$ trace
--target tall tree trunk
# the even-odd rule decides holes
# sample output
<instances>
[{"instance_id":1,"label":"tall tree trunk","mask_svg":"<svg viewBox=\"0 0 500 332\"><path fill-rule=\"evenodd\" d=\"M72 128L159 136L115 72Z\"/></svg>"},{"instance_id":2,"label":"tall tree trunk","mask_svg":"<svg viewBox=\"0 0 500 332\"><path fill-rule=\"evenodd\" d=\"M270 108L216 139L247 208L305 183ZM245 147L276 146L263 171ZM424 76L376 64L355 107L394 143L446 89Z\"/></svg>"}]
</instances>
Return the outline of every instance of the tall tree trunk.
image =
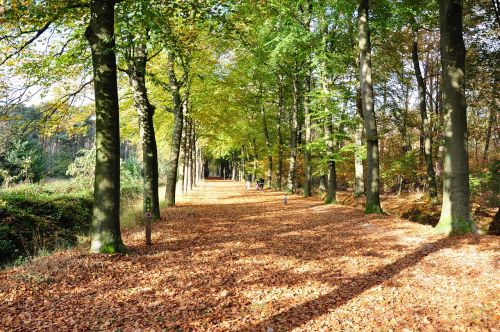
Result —
<instances>
[{"instance_id":1,"label":"tall tree trunk","mask_svg":"<svg viewBox=\"0 0 500 332\"><path fill-rule=\"evenodd\" d=\"M497 84L497 80L495 77L493 85L493 92L492 94L493 98L488 121L488 125L486 133L484 150L483 155L483 161L486 162L487 160L489 147L491 139L493 129L496 124L496 116L499 108L498 101L496 93Z\"/></svg>"},{"instance_id":2,"label":"tall tree trunk","mask_svg":"<svg viewBox=\"0 0 500 332\"><path fill-rule=\"evenodd\" d=\"M293 78L293 104L291 124L290 131L290 148L291 152L289 160L289 170L287 182L287 188L288 192L293 193L295 189L296 185L296 170L297 148L297 138L298 124L299 102L299 95L298 80L295 75Z\"/></svg>"},{"instance_id":3,"label":"tall tree trunk","mask_svg":"<svg viewBox=\"0 0 500 332\"><path fill-rule=\"evenodd\" d=\"M168 163L165 198L166 206L174 206L175 204L176 186L178 165L183 123L183 117L182 104L179 85L174 71L175 61L175 57L172 51L168 51L167 70L169 78L169 82L173 101L174 124L172 132L171 147L171 151Z\"/></svg>"},{"instance_id":4,"label":"tall tree trunk","mask_svg":"<svg viewBox=\"0 0 500 332\"><path fill-rule=\"evenodd\" d=\"M186 157L187 145L187 127L184 123L181 137L181 146L179 156L178 176L177 179L177 188L181 188L181 190L184 194L185 190L187 181L186 173L187 161ZM183 106L183 118L186 119L186 101L184 101Z\"/></svg>"},{"instance_id":5,"label":"tall tree trunk","mask_svg":"<svg viewBox=\"0 0 500 332\"><path fill-rule=\"evenodd\" d=\"M282 123L283 115L284 99L283 86L282 77L280 76L279 80L278 103L277 131L278 145L278 158L277 181L277 189L280 190L282 189L283 177L283 146Z\"/></svg>"},{"instance_id":6,"label":"tall tree trunk","mask_svg":"<svg viewBox=\"0 0 500 332\"><path fill-rule=\"evenodd\" d=\"M305 178L303 196L306 197L310 197L311 195L312 170L311 155L309 144L311 143L311 124L310 103L310 99L309 95L311 88L311 74L309 73L306 77L305 81L306 85L305 89L306 88L304 100L304 116L305 138L304 165Z\"/></svg>"},{"instance_id":7,"label":"tall tree trunk","mask_svg":"<svg viewBox=\"0 0 500 332\"><path fill-rule=\"evenodd\" d=\"M356 127L354 135L355 141L355 174L354 193L354 197L359 197L363 196L365 191L364 186L364 174L362 153L363 145L363 124L360 120Z\"/></svg>"},{"instance_id":8,"label":"tall tree trunk","mask_svg":"<svg viewBox=\"0 0 500 332\"><path fill-rule=\"evenodd\" d=\"M256 140L257 139L253 138L252 143L253 158L253 162L252 177L253 181L257 181L256 177L257 171L257 162L258 154L257 149Z\"/></svg>"},{"instance_id":9,"label":"tall tree trunk","mask_svg":"<svg viewBox=\"0 0 500 332\"><path fill-rule=\"evenodd\" d=\"M356 97L356 109L358 117L354 135L355 145L355 153L354 157L355 163L355 172L354 193L354 197L362 197L365 193L365 189L363 161L363 142L364 120L362 104L361 95L361 89L358 87Z\"/></svg>"},{"instance_id":10,"label":"tall tree trunk","mask_svg":"<svg viewBox=\"0 0 500 332\"><path fill-rule=\"evenodd\" d=\"M459 233L475 232L477 228L471 218L470 211L469 174L467 144L467 128L465 90L465 49L462 31L462 0L440 0L440 21L441 41L440 45L443 83L444 127L444 165L443 200L440 220L436 228L438 232L461 234Z\"/></svg>"},{"instance_id":11,"label":"tall tree trunk","mask_svg":"<svg viewBox=\"0 0 500 332\"><path fill-rule=\"evenodd\" d=\"M436 175L441 178L443 174L444 144L443 132L444 124L444 119L443 102L442 89L440 85L440 76L436 74L436 83L435 85L437 89L436 94L436 113L438 117L439 124L438 126L441 130L438 136L438 147L437 154L436 171Z\"/></svg>"},{"instance_id":12,"label":"tall tree trunk","mask_svg":"<svg viewBox=\"0 0 500 332\"><path fill-rule=\"evenodd\" d=\"M233 151L231 154L231 179L232 181L236 181L237 179L237 164L236 153Z\"/></svg>"},{"instance_id":13,"label":"tall tree trunk","mask_svg":"<svg viewBox=\"0 0 500 332\"><path fill-rule=\"evenodd\" d=\"M146 43L147 33L146 31L133 37L137 43L131 42L129 54L133 54L133 56L127 59L127 72L130 84L132 86L134 103L138 115L142 150L143 152L143 211L146 212L150 207L154 221L160 218L160 213L158 189L158 169L157 148L153 120L154 110L154 106L150 104L148 97L145 80L147 56Z\"/></svg>"},{"instance_id":14,"label":"tall tree trunk","mask_svg":"<svg viewBox=\"0 0 500 332\"><path fill-rule=\"evenodd\" d=\"M196 172L196 155L197 157L196 150L196 133L194 123L193 124L193 133L192 137L191 156L191 174L192 182L191 189L192 191L193 187L197 185Z\"/></svg>"},{"instance_id":15,"label":"tall tree trunk","mask_svg":"<svg viewBox=\"0 0 500 332\"><path fill-rule=\"evenodd\" d=\"M379 188L379 161L378 138L377 127L374 106L372 75L370 34L368 20L369 14L368 0L361 0L360 5L358 9L359 21L360 75L360 83L365 129L367 148L367 184L365 213L382 213L382 209L380 205Z\"/></svg>"},{"instance_id":16,"label":"tall tree trunk","mask_svg":"<svg viewBox=\"0 0 500 332\"><path fill-rule=\"evenodd\" d=\"M328 166L327 181L327 195L325 199L325 204L337 204L336 197L336 191L337 187L336 178L336 170L334 156L335 149L334 148L333 130L332 117L330 114L325 121L324 133L325 131L325 139L327 146L327 156L328 160L327 164Z\"/></svg>"},{"instance_id":17,"label":"tall tree trunk","mask_svg":"<svg viewBox=\"0 0 500 332\"><path fill-rule=\"evenodd\" d=\"M413 34L412 57L415 75L417 81L419 98L419 106L422 123L423 149L427 173L427 180L429 188L429 195L433 204L437 204L437 186L432 157L432 136L430 120L427 114L426 85L420 69L418 53L418 29L413 26Z\"/></svg>"},{"instance_id":18,"label":"tall tree trunk","mask_svg":"<svg viewBox=\"0 0 500 332\"><path fill-rule=\"evenodd\" d=\"M272 176L273 162L271 145L269 132L267 124L267 118L265 108L261 100L261 111L265 141L267 150L267 158L268 162L267 169L267 179L268 187L271 188L272 186Z\"/></svg>"},{"instance_id":19,"label":"tall tree trunk","mask_svg":"<svg viewBox=\"0 0 500 332\"><path fill-rule=\"evenodd\" d=\"M119 125L119 112L117 80L114 30L114 10L115 0L92 0L90 6L91 15L89 25L86 30L85 34L91 48L94 79L96 118L96 157L94 191L94 204L92 224L92 230L91 251L97 253L106 253L125 252L126 248L121 238L120 223L120 148Z\"/></svg>"},{"instance_id":20,"label":"tall tree trunk","mask_svg":"<svg viewBox=\"0 0 500 332\"><path fill-rule=\"evenodd\" d=\"M186 120L186 126L188 129L186 133L187 133L186 151L186 167L184 173L185 178L186 180L185 185L184 192L188 192L191 191L191 185L193 180L191 176L192 172L191 171L192 164L191 155L191 150L193 142L193 124L190 118Z\"/></svg>"}]
</instances>

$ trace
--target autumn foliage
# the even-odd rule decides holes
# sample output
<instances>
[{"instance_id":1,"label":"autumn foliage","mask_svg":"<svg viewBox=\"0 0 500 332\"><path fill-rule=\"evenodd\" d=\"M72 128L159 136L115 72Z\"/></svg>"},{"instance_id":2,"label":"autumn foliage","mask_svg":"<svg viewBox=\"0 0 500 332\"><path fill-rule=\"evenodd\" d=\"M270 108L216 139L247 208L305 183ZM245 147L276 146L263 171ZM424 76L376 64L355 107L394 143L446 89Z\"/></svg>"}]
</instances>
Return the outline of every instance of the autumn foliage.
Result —
<instances>
[{"instance_id":1,"label":"autumn foliage","mask_svg":"<svg viewBox=\"0 0 500 332\"><path fill-rule=\"evenodd\" d=\"M385 216L365 216L362 210L344 206L327 206L317 199L289 196L285 206L281 192L246 190L241 183L211 180L183 198L178 205L164 211L162 220L153 226L153 247L145 247L142 226L125 232L124 241L130 252L126 255L89 255L86 248L60 252L35 260L32 264L0 272L0 330L11 331L162 331L283 331L494 331L499 325L499 238L490 236L447 237L434 235L431 227Z\"/></svg>"}]
</instances>

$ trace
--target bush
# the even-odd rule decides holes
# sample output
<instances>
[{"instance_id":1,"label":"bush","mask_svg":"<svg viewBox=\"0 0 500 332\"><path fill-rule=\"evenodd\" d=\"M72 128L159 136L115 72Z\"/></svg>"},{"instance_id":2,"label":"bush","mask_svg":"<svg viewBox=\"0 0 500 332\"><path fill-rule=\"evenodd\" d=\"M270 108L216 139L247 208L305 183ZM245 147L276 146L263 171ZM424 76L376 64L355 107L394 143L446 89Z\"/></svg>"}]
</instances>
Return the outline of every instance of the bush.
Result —
<instances>
[{"instance_id":1,"label":"bush","mask_svg":"<svg viewBox=\"0 0 500 332\"><path fill-rule=\"evenodd\" d=\"M124 161L122 159L120 166L120 185L121 199L126 201L137 198L142 194L141 166L136 159L131 158ZM93 188L94 182L94 174L96 151L95 153L95 148L88 150L82 150L78 153L79 155L69 167L66 174L73 177L77 184L84 188Z\"/></svg>"},{"instance_id":2,"label":"bush","mask_svg":"<svg viewBox=\"0 0 500 332\"><path fill-rule=\"evenodd\" d=\"M92 200L88 197L84 197L73 195L60 195L41 193L34 195L19 191L7 191L0 194L0 266L13 260L34 255L43 250L53 250L59 247L65 247L73 245L77 242L77 236L88 233L91 227L92 209Z\"/></svg>"},{"instance_id":3,"label":"bush","mask_svg":"<svg viewBox=\"0 0 500 332\"><path fill-rule=\"evenodd\" d=\"M482 199L484 203L492 207L498 207L500 204L499 193L500 195L500 160L493 160L489 165L487 171L469 175L469 182L471 198L474 200Z\"/></svg>"},{"instance_id":4,"label":"bush","mask_svg":"<svg viewBox=\"0 0 500 332\"><path fill-rule=\"evenodd\" d=\"M382 176L384 184L386 188L392 191L397 191L399 186L402 180L403 185L409 186L407 185L412 184L419 182L418 165L418 150L411 150L407 152L399 155L395 157L389 165L387 169L382 169Z\"/></svg>"},{"instance_id":5,"label":"bush","mask_svg":"<svg viewBox=\"0 0 500 332\"><path fill-rule=\"evenodd\" d=\"M17 183L21 181L26 182L38 182L44 176L45 168L45 163L42 157L42 149L38 141L34 138L27 138L29 139L15 141L11 144L9 144L8 148L4 155L0 156L0 180L5 188L12 183Z\"/></svg>"},{"instance_id":6,"label":"bush","mask_svg":"<svg viewBox=\"0 0 500 332\"><path fill-rule=\"evenodd\" d=\"M95 166L96 152L95 148L87 150L82 150L77 153L78 156L75 159L68 167L66 174L74 178L76 182L80 183L83 186L89 188L93 187L94 179L94 172Z\"/></svg>"}]
</instances>

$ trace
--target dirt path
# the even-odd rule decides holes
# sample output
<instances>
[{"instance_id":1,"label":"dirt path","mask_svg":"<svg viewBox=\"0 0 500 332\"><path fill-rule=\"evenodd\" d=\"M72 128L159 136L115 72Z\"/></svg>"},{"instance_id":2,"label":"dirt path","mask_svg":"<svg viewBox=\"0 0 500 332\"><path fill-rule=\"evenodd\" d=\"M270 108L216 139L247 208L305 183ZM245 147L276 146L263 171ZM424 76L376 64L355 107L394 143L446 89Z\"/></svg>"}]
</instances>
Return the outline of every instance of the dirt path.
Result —
<instances>
[{"instance_id":1,"label":"dirt path","mask_svg":"<svg viewBox=\"0 0 500 332\"><path fill-rule=\"evenodd\" d=\"M348 207L325 206L320 201L292 196L284 206L281 193L245 191L244 184L221 181L208 181L192 194L180 200L179 206L164 211L164 220L154 225L153 248L143 246L143 230L138 229L125 232L124 240L130 251L130 255L92 256L79 248L39 259L29 266L0 272L0 330L101 331L240 331L244 330L303 331L499 331L499 314L500 275L498 271L500 240L491 236L446 238L433 235L429 227L387 217L365 217L361 211Z\"/></svg>"}]
</instances>

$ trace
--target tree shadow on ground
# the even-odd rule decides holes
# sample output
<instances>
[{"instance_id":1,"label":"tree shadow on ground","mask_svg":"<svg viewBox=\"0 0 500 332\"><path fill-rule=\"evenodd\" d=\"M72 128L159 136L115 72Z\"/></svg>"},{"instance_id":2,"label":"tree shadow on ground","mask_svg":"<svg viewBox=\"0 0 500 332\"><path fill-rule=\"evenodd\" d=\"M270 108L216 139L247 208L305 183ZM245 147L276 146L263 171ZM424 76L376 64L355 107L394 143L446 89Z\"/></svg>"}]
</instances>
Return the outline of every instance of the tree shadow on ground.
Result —
<instances>
[{"instance_id":1,"label":"tree shadow on ground","mask_svg":"<svg viewBox=\"0 0 500 332\"><path fill-rule=\"evenodd\" d=\"M312 300L306 302L279 313L254 325L245 326L242 330L246 331L265 330L271 326L275 331L288 330L298 327L328 312L345 304L352 299L365 291L391 279L405 269L415 265L425 257L451 245L454 239L444 238L430 244L426 244L422 246L417 250L398 259L392 263L385 266L373 272L365 273L348 279L338 286L336 290Z\"/></svg>"}]
</instances>

